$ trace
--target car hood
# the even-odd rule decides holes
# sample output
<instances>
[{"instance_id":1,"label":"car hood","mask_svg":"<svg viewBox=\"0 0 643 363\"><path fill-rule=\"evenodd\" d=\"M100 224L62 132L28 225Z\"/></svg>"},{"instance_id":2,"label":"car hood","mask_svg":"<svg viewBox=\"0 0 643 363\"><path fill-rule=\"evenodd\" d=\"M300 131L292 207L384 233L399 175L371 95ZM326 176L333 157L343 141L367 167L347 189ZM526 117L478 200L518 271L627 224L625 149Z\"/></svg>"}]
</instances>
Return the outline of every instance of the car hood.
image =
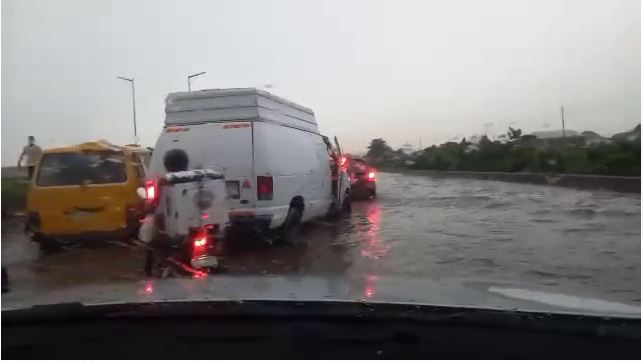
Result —
<instances>
[{"instance_id":1,"label":"car hood","mask_svg":"<svg viewBox=\"0 0 643 363\"><path fill-rule=\"evenodd\" d=\"M543 290L533 287L518 286L507 282L437 281L418 280L403 278L388 278L370 275L355 277L338 276L334 277L314 276L244 276L213 275L205 277L160 279L96 285L78 285L48 290L31 291L15 286L2 296L2 311L27 308L37 305L78 302L88 305L112 303L126 303L184 301L266 300L317 301L336 301L375 302L467 307L609 316L640 317L640 306Z\"/></svg>"}]
</instances>

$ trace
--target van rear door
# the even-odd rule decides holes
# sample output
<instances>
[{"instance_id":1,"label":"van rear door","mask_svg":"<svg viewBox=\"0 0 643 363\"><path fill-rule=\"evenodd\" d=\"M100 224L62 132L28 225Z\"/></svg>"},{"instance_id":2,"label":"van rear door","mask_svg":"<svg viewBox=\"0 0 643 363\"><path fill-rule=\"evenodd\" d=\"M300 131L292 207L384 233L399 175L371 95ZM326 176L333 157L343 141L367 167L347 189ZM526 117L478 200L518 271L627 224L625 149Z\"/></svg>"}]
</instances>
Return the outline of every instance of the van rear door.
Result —
<instances>
[{"instance_id":1,"label":"van rear door","mask_svg":"<svg viewBox=\"0 0 643 363\"><path fill-rule=\"evenodd\" d=\"M168 150L179 148L185 150L189 158L189 169L210 168L221 172L225 175L228 204L230 208L255 208L255 188L253 168L252 122L238 121L240 122L222 122L191 125L165 127L154 149L150 170L150 173L158 176L166 172L163 163L163 157Z\"/></svg>"}]
</instances>

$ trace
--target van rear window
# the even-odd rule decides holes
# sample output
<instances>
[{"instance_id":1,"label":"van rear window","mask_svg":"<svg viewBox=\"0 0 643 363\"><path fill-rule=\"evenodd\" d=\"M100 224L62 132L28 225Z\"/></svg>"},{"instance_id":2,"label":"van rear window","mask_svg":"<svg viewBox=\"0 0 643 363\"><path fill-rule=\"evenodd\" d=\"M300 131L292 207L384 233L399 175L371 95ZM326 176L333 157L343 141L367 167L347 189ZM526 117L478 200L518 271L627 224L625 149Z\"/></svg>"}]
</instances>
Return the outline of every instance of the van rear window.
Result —
<instances>
[{"instance_id":1,"label":"van rear window","mask_svg":"<svg viewBox=\"0 0 643 363\"><path fill-rule=\"evenodd\" d=\"M40 161L38 174L36 182L37 186L58 186L71 185L123 183L127 181L126 165L124 156L122 152L112 151L90 151L92 152L72 153L58 153L44 154Z\"/></svg>"}]
</instances>

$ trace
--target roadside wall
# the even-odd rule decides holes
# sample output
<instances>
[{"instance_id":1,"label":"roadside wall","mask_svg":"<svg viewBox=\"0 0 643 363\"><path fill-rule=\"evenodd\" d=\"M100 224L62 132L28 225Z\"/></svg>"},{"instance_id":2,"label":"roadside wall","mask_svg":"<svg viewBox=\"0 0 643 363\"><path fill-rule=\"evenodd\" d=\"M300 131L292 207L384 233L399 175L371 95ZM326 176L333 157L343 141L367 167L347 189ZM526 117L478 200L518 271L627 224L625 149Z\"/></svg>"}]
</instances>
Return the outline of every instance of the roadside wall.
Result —
<instances>
[{"instance_id":1,"label":"roadside wall","mask_svg":"<svg viewBox=\"0 0 643 363\"><path fill-rule=\"evenodd\" d=\"M467 178L489 180L547 185L595 190L606 190L630 193L641 193L641 177L635 177L611 176L589 175L562 174L522 173L486 172L450 171L416 170L392 170L392 172L399 172L417 175L424 175L439 178Z\"/></svg>"},{"instance_id":2,"label":"roadside wall","mask_svg":"<svg viewBox=\"0 0 643 363\"><path fill-rule=\"evenodd\" d=\"M2 167L1 170L1 177L4 178L24 177L25 179L27 176L27 168L25 167L20 168L13 166L11 167Z\"/></svg>"}]
</instances>

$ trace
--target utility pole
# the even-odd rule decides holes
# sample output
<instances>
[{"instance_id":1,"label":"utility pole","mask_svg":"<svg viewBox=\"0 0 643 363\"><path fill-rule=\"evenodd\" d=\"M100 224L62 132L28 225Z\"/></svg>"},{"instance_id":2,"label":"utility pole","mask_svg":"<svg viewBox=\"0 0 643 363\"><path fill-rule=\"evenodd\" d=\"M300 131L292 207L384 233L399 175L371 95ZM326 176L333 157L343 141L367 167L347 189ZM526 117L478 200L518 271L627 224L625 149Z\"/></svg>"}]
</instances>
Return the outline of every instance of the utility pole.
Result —
<instances>
[{"instance_id":1,"label":"utility pole","mask_svg":"<svg viewBox=\"0 0 643 363\"><path fill-rule=\"evenodd\" d=\"M116 77L124 81L130 82L132 90L133 113L133 117L134 133L135 143L138 144L137 130L136 117L135 93L135 86L134 77L130 78L122 77Z\"/></svg>"},{"instance_id":2,"label":"utility pole","mask_svg":"<svg viewBox=\"0 0 643 363\"><path fill-rule=\"evenodd\" d=\"M187 78L188 86L188 91L191 91L191 79L197 77L206 73L205 71L203 72L201 72L190 75L189 74Z\"/></svg>"},{"instance_id":3,"label":"utility pole","mask_svg":"<svg viewBox=\"0 0 643 363\"><path fill-rule=\"evenodd\" d=\"M565 140L565 136L566 138L565 131L565 126L564 111L564 107L565 106L561 105L561 111L562 129L562 135L563 143Z\"/></svg>"}]
</instances>

